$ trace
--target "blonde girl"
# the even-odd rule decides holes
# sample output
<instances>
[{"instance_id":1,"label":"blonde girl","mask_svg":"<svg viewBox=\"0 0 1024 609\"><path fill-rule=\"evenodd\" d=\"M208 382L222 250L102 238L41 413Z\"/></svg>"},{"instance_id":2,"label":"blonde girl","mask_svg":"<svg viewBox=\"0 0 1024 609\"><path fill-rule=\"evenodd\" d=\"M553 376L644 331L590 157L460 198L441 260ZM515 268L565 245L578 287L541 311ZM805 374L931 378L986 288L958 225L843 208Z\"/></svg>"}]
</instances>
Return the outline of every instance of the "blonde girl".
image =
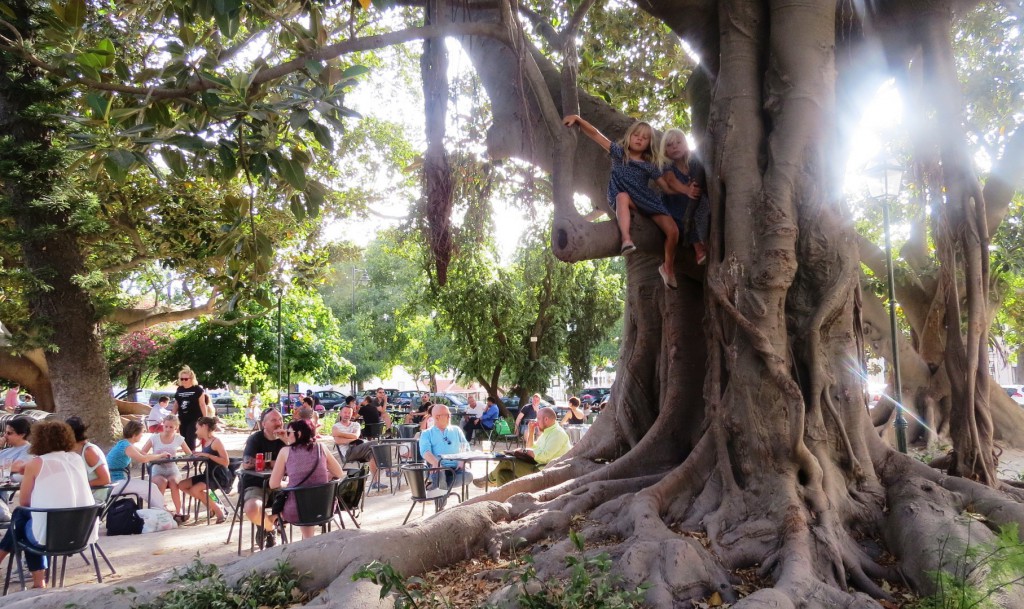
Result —
<instances>
[{"instance_id":1,"label":"blonde girl","mask_svg":"<svg viewBox=\"0 0 1024 609\"><path fill-rule=\"evenodd\" d=\"M608 189L608 203L615 211L620 232L621 244L620 253L627 256L637 250L630 233L631 211L637 210L651 218L664 233L664 262L658 269L664 284L671 289L676 289L674 261L679 235L678 227L665 206L662 195L649 185L653 179L663 191L670 192L670 187L661 176L661 162L653 145L654 131L648 123L638 121L633 123L627 130L621 143L612 142L591 124L577 115L569 115L562 122L568 127L577 126L589 137L609 153L612 165Z\"/></svg>"},{"instance_id":2,"label":"blonde girl","mask_svg":"<svg viewBox=\"0 0 1024 609\"><path fill-rule=\"evenodd\" d=\"M179 434L180 422L176 415L168 415L162 419L162 431L158 434L151 435L140 451L145 454L150 451L176 456L179 451L185 455L191 455L192 451L185 441L183 436ZM179 487L180 471L177 464L173 463L152 465L152 477L151 482L156 485L162 495L169 487L174 508L174 519L180 523L187 521L187 515L183 514L181 496Z\"/></svg>"},{"instance_id":3,"label":"blonde girl","mask_svg":"<svg viewBox=\"0 0 1024 609\"><path fill-rule=\"evenodd\" d=\"M704 264L706 257L705 241L709 227L710 205L707 197L700 188L704 178L704 172L701 163L691 154L683 131L674 128L666 131L662 138L660 149L660 155L668 165L663 175L673 192L666 193L665 202L670 212L680 226L684 244L693 245L697 264Z\"/></svg>"}]
</instances>

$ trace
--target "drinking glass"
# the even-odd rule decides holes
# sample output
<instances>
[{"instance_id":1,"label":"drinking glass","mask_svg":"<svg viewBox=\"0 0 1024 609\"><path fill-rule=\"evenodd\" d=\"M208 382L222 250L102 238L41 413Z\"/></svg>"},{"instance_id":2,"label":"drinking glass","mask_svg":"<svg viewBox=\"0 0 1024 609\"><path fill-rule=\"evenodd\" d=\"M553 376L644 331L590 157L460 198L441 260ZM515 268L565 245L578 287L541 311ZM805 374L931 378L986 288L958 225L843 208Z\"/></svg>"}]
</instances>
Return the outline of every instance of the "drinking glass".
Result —
<instances>
[{"instance_id":1,"label":"drinking glass","mask_svg":"<svg viewBox=\"0 0 1024 609\"><path fill-rule=\"evenodd\" d=\"M470 446L468 442L464 441L460 443L460 452L463 453L467 453L471 450Z\"/></svg>"},{"instance_id":2,"label":"drinking glass","mask_svg":"<svg viewBox=\"0 0 1024 609\"><path fill-rule=\"evenodd\" d=\"M272 462L273 458L273 453L271 452L266 452L264 455L265 464L269 467Z\"/></svg>"},{"instance_id":3,"label":"drinking glass","mask_svg":"<svg viewBox=\"0 0 1024 609\"><path fill-rule=\"evenodd\" d=\"M10 480L11 475L12 463L13 463L11 459L3 459L0 463L0 480L5 481Z\"/></svg>"},{"instance_id":4,"label":"drinking glass","mask_svg":"<svg viewBox=\"0 0 1024 609\"><path fill-rule=\"evenodd\" d=\"M492 444L491 440L482 440L481 443L481 447L483 452L487 453L491 452L492 448Z\"/></svg>"}]
</instances>

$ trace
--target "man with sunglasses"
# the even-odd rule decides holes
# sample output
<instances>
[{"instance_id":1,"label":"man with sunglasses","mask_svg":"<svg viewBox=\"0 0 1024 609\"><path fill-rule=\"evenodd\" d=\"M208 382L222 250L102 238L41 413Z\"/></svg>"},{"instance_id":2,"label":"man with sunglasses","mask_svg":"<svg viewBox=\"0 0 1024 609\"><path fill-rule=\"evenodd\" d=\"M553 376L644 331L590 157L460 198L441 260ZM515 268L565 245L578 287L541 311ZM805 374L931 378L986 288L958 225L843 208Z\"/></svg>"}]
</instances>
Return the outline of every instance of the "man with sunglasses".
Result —
<instances>
[{"instance_id":1,"label":"man with sunglasses","mask_svg":"<svg viewBox=\"0 0 1024 609\"><path fill-rule=\"evenodd\" d=\"M432 467L446 467L455 470L454 476L450 473L446 473L444 480L440 480L437 473L431 474L431 481L436 489L439 483L445 488L451 488L455 485L461 485L465 482L472 481L472 473L464 469L465 463L444 458L445 455L460 453L469 446L462 429L457 426L450 425L450 412L447 406L440 404L435 404L431 412L433 419L434 425L421 433L419 441L420 452L426 462Z\"/></svg>"}]
</instances>

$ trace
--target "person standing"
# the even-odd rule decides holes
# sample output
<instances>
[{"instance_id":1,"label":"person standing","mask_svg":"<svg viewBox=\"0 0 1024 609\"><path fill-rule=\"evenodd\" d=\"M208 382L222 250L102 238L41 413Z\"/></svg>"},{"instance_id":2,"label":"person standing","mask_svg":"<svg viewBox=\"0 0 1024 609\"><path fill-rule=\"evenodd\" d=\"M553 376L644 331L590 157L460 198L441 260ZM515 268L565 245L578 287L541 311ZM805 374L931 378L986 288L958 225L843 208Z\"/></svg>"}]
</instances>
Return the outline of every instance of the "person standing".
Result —
<instances>
[{"instance_id":1,"label":"person standing","mask_svg":"<svg viewBox=\"0 0 1024 609\"><path fill-rule=\"evenodd\" d=\"M249 430L252 431L256 429L260 416L260 398L255 394L251 394L245 410L245 416L247 425Z\"/></svg>"},{"instance_id":2,"label":"person standing","mask_svg":"<svg viewBox=\"0 0 1024 609\"><path fill-rule=\"evenodd\" d=\"M181 432L188 446L195 452L196 446L196 424L199 418L205 416L212 416L210 409L209 397L204 388L196 383L195 375L190 367L185 366L178 372L178 379L179 385L175 393L175 404L172 408L171 414L177 415L181 423Z\"/></svg>"},{"instance_id":3,"label":"person standing","mask_svg":"<svg viewBox=\"0 0 1024 609\"><path fill-rule=\"evenodd\" d=\"M11 414L16 414L19 404L19 399L20 385L15 385L6 391L4 402L4 406L6 411Z\"/></svg>"}]
</instances>

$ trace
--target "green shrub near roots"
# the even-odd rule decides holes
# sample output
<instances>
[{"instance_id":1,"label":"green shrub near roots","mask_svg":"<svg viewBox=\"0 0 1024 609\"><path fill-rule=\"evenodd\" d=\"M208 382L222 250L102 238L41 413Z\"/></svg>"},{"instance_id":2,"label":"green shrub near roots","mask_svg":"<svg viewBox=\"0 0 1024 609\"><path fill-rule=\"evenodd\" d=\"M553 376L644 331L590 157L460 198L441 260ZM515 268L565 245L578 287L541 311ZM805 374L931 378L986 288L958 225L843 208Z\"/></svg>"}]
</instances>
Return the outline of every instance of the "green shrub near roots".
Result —
<instances>
[{"instance_id":1,"label":"green shrub near roots","mask_svg":"<svg viewBox=\"0 0 1024 609\"><path fill-rule=\"evenodd\" d=\"M611 574L612 562L610 556L603 552L588 558L584 553L584 538L572 530L569 534L578 554L566 556L566 565L570 571L568 582L557 578L544 580L538 577L531 556L524 557L514 575L515 597L519 607L526 609L638 609L646 606L644 600L647 584L624 590L620 576ZM417 577L406 578L386 562L373 561L353 575L353 580L367 579L381 587L380 599L393 593L395 609L449 609L451 604L435 592L427 582Z\"/></svg>"},{"instance_id":2,"label":"green shrub near roots","mask_svg":"<svg viewBox=\"0 0 1024 609\"><path fill-rule=\"evenodd\" d=\"M966 548L950 549L959 553L952 573L945 571L935 572L936 594L915 601L907 609L994 609L998 606L994 598L999 592L1010 587L1024 585L1024 544L1019 539L1017 523L1002 526L995 541L989 544L970 545Z\"/></svg>"},{"instance_id":3,"label":"green shrub near roots","mask_svg":"<svg viewBox=\"0 0 1024 609\"><path fill-rule=\"evenodd\" d=\"M175 575L168 582L173 588L151 603L134 604L135 609L281 609L308 600L298 585L307 576L299 574L288 562L279 561L272 572L268 574L253 572L243 577L234 588L226 583L218 567L201 561L197 555L193 562L181 571L175 569ZM133 587L115 589L116 594L136 593ZM177 587L173 584L186 584Z\"/></svg>"}]
</instances>

